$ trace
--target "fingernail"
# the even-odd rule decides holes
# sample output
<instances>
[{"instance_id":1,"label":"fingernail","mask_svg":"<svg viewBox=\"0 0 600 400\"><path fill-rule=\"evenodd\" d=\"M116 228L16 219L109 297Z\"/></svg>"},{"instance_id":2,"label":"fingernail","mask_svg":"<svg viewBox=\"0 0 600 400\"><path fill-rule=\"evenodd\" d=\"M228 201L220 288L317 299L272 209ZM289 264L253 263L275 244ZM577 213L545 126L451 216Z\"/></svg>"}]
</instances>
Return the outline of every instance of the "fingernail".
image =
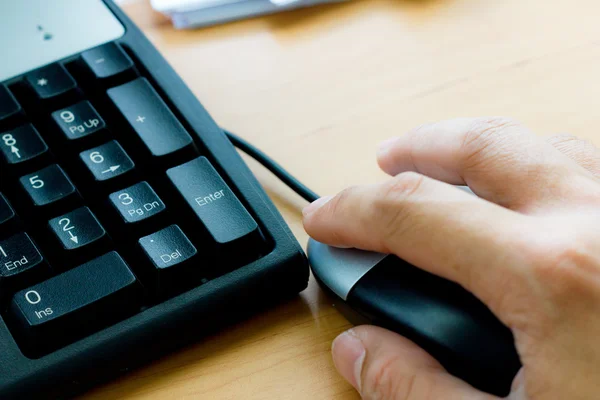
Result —
<instances>
[{"instance_id":1,"label":"fingernail","mask_svg":"<svg viewBox=\"0 0 600 400\"><path fill-rule=\"evenodd\" d=\"M343 333L335 339L332 345L332 354L334 363L339 373L360 393L361 391L361 374L366 352L361 340L356 337L352 330Z\"/></svg>"},{"instance_id":2,"label":"fingernail","mask_svg":"<svg viewBox=\"0 0 600 400\"><path fill-rule=\"evenodd\" d=\"M333 198L333 196L325 196L316 200L307 206L303 209L303 215L306 216L316 211Z\"/></svg>"},{"instance_id":3,"label":"fingernail","mask_svg":"<svg viewBox=\"0 0 600 400\"><path fill-rule=\"evenodd\" d=\"M391 145L398 140L398 137L392 137L380 143L377 148L377 156L379 157L384 156L388 153L392 146Z\"/></svg>"}]
</instances>

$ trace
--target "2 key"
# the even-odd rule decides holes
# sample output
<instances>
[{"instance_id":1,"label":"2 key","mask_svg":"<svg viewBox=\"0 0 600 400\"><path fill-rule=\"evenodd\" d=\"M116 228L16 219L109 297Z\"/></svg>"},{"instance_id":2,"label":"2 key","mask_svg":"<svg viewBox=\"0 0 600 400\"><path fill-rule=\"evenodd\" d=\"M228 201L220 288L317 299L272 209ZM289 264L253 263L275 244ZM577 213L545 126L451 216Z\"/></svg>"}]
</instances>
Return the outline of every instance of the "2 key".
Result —
<instances>
[{"instance_id":1,"label":"2 key","mask_svg":"<svg viewBox=\"0 0 600 400\"><path fill-rule=\"evenodd\" d=\"M111 244L106 231L90 210L86 207L82 207L73 211L50 220L48 225L57 245L53 250L61 259L60 265L64 265L68 266L79 263L92 256L104 253Z\"/></svg>"}]
</instances>

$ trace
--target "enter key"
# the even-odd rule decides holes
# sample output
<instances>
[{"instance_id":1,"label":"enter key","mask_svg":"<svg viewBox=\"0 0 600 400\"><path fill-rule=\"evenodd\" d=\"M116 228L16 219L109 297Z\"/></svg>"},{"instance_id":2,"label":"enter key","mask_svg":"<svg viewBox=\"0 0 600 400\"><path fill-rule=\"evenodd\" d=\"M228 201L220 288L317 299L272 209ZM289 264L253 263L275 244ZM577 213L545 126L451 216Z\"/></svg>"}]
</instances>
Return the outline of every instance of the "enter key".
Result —
<instances>
[{"instance_id":1,"label":"enter key","mask_svg":"<svg viewBox=\"0 0 600 400\"><path fill-rule=\"evenodd\" d=\"M167 171L168 176L178 192L185 200L199 221L205 228L219 250L224 254L248 254L260 247L262 239L257 223L210 163L205 157L199 157L191 161Z\"/></svg>"}]
</instances>

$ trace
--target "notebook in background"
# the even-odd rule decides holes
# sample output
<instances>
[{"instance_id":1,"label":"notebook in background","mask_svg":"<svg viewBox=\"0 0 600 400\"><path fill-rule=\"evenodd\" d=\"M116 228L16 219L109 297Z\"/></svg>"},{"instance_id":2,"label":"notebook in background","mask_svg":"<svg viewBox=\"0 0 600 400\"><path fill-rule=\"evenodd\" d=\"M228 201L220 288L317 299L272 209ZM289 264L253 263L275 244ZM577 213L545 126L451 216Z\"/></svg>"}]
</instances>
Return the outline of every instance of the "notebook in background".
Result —
<instances>
[{"instance_id":1,"label":"notebook in background","mask_svg":"<svg viewBox=\"0 0 600 400\"><path fill-rule=\"evenodd\" d=\"M170 17L174 26L178 29L192 28L213 25L230 21L283 11L325 3L341 2L349 0L151 0L152 8Z\"/></svg>"}]
</instances>

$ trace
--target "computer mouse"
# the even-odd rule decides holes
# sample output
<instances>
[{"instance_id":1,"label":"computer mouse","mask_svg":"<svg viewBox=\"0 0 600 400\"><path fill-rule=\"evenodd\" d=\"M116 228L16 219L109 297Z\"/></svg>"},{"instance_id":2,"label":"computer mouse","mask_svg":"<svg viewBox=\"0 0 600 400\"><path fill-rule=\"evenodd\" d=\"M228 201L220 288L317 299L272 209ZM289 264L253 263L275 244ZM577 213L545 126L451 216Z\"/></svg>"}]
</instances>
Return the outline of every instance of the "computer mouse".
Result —
<instances>
[{"instance_id":1,"label":"computer mouse","mask_svg":"<svg viewBox=\"0 0 600 400\"><path fill-rule=\"evenodd\" d=\"M512 381L521 366L511 331L499 321L491 311L473 295L457 284L424 271L395 256L352 249L343 249L331 247L311 239L308 245L308 256L314 276L324 290L333 297L334 303L353 324L373 324L392 330L411 340L428 352L435 358L451 373L479 389L502 397L509 393Z\"/></svg>"}]
</instances>

